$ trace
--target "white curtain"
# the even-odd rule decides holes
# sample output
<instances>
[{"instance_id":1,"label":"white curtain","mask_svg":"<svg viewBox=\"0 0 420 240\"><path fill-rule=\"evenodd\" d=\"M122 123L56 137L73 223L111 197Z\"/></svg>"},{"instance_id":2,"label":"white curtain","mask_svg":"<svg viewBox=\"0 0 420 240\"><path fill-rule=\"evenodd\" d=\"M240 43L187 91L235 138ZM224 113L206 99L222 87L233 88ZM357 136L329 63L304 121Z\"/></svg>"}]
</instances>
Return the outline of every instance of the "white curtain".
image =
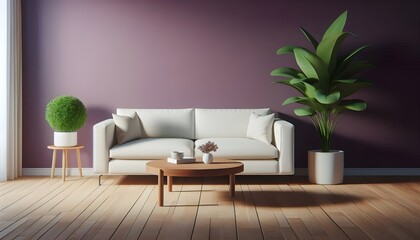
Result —
<instances>
[{"instance_id":1,"label":"white curtain","mask_svg":"<svg viewBox=\"0 0 420 240\"><path fill-rule=\"evenodd\" d=\"M5 112L2 116L1 124L4 126L0 129L6 129L3 133L1 144L3 144L0 159L0 181L10 180L22 175L22 31L21 0L7 0L7 39L6 80L5 84L6 88L3 92L1 101L4 101Z\"/></svg>"}]
</instances>

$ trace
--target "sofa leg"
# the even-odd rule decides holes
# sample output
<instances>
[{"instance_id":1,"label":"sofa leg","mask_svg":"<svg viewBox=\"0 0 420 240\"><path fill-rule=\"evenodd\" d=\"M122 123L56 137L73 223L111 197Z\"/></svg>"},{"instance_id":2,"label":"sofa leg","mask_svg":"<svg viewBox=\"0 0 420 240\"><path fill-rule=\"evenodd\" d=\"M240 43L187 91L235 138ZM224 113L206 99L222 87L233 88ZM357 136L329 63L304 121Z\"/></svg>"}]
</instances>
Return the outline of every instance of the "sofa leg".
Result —
<instances>
[{"instance_id":1,"label":"sofa leg","mask_svg":"<svg viewBox=\"0 0 420 240\"><path fill-rule=\"evenodd\" d=\"M102 175L99 175L99 179L98 177L99 181L99 186L101 186L101 179Z\"/></svg>"}]
</instances>

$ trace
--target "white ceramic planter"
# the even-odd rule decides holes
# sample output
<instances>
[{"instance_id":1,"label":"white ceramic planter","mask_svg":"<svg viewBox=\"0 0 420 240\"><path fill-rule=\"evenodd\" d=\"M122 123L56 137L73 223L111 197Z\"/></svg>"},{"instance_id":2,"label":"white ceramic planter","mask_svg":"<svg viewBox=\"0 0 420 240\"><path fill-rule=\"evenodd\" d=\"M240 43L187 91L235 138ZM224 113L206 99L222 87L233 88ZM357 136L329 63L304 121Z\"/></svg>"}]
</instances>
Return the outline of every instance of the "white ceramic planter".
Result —
<instances>
[{"instance_id":1,"label":"white ceramic planter","mask_svg":"<svg viewBox=\"0 0 420 240\"><path fill-rule=\"evenodd\" d=\"M204 153L202 158L204 163L207 164L211 164L213 161L213 155L210 153Z\"/></svg>"},{"instance_id":2,"label":"white ceramic planter","mask_svg":"<svg viewBox=\"0 0 420 240\"><path fill-rule=\"evenodd\" d=\"M318 150L308 151L308 175L310 183L323 184L339 184L343 182L344 166L344 152L339 150L332 150L329 152L322 152Z\"/></svg>"},{"instance_id":3,"label":"white ceramic planter","mask_svg":"<svg viewBox=\"0 0 420 240\"><path fill-rule=\"evenodd\" d=\"M76 146L77 144L77 132L54 132L54 145L60 147L67 147Z\"/></svg>"}]
</instances>

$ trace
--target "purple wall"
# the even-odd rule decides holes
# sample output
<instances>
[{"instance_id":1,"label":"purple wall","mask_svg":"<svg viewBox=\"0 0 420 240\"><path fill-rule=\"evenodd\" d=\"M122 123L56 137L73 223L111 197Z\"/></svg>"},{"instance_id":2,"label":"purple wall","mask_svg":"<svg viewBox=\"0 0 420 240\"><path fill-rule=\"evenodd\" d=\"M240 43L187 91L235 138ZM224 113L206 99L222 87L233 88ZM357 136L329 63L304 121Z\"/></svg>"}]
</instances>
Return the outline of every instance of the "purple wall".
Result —
<instances>
[{"instance_id":1,"label":"purple wall","mask_svg":"<svg viewBox=\"0 0 420 240\"><path fill-rule=\"evenodd\" d=\"M44 119L44 108L48 101L58 95L67 94L79 97L88 108L88 122L79 132L79 142L87 147L83 152L83 167L92 167L92 125L110 117L117 107L160 108L206 107L213 108L241 108L270 107L283 117L296 125L296 167L306 167L306 150L318 148L318 140L314 130L307 119L293 117L293 106L281 107L282 100L296 93L286 87L272 84L271 70L277 67L293 65L291 56L278 56L274 54L277 48L286 44L307 44L297 27L303 26L319 38L329 23L344 10L349 10L347 29L359 36L347 40L345 46L352 48L368 43L374 46L362 56L377 65L365 75L374 81L376 86L362 92L358 95L368 101L369 107L365 113L346 113L338 125L333 145L346 151L346 167L420 167L420 139L419 132L420 112L418 95L420 68L419 52L420 32L419 1L337 1L333 0L315 1L266 1L248 0L242 1L208 0L204 1L118 0L23 0L23 7L23 118L23 164L25 168L50 167L51 152L45 147L53 142L53 133ZM177 97L172 92L184 92Z\"/></svg>"}]
</instances>

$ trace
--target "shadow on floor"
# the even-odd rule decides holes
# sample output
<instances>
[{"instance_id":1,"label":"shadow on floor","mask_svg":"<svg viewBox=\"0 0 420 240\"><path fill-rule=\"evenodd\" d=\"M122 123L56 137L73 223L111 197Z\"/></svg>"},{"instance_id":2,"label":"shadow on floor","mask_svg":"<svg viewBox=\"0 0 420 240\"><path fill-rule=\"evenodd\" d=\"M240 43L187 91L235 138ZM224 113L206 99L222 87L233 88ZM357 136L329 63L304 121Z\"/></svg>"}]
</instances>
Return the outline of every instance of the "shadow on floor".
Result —
<instances>
[{"instance_id":1,"label":"shadow on floor","mask_svg":"<svg viewBox=\"0 0 420 240\"><path fill-rule=\"evenodd\" d=\"M199 185L203 184L210 185L226 185L226 191L210 190L204 190L208 192L215 192L219 198L219 202L230 201L234 200L235 205L254 205L260 207L274 207L297 208L315 206L321 206L348 203L354 203L368 200L372 198L356 196L349 194L332 193L324 187L320 185L314 185L314 189L307 188L298 190L292 190L289 186L281 187L277 187L288 184L287 179L283 176L237 176L236 197L232 199L228 190L228 177L194 178L174 178L174 185L178 184L187 185ZM122 176L117 180L116 184L127 185L132 185L157 184L157 176ZM306 182L306 177L295 177L290 179L289 185L311 185ZM258 185L262 185L271 189L269 190L263 190ZM200 190L189 190L189 192L200 192Z\"/></svg>"},{"instance_id":2,"label":"shadow on floor","mask_svg":"<svg viewBox=\"0 0 420 240\"><path fill-rule=\"evenodd\" d=\"M252 204L258 207L275 207L296 208L316 206L322 206L338 204L349 203L354 203L364 201L372 198L363 198L355 196L344 194L339 194L328 192L323 193L307 191L297 192L291 190L289 191L282 191L252 191L246 192L237 191L235 198L235 205L248 205ZM224 195L223 200L228 201L232 198L226 194L222 194Z\"/></svg>"},{"instance_id":3,"label":"shadow on floor","mask_svg":"<svg viewBox=\"0 0 420 240\"><path fill-rule=\"evenodd\" d=\"M309 185L313 185L308 182L307 176L260 176L238 175L236 178L236 184L259 185L263 184L266 185L290 184ZM416 176L352 176L350 177L344 177L344 184L353 184L398 183L420 183L420 177ZM222 176L220 177L190 177L192 178L184 177L174 177L174 184L197 185L204 184L219 185L228 184L228 176ZM157 184L157 176L149 175L133 175L131 176L121 176L116 182L116 184L127 185L142 185Z\"/></svg>"},{"instance_id":4,"label":"shadow on floor","mask_svg":"<svg viewBox=\"0 0 420 240\"><path fill-rule=\"evenodd\" d=\"M370 184L391 183L420 183L420 177L418 176L353 176L349 177L345 177L344 179L344 183L347 184Z\"/></svg>"}]
</instances>

